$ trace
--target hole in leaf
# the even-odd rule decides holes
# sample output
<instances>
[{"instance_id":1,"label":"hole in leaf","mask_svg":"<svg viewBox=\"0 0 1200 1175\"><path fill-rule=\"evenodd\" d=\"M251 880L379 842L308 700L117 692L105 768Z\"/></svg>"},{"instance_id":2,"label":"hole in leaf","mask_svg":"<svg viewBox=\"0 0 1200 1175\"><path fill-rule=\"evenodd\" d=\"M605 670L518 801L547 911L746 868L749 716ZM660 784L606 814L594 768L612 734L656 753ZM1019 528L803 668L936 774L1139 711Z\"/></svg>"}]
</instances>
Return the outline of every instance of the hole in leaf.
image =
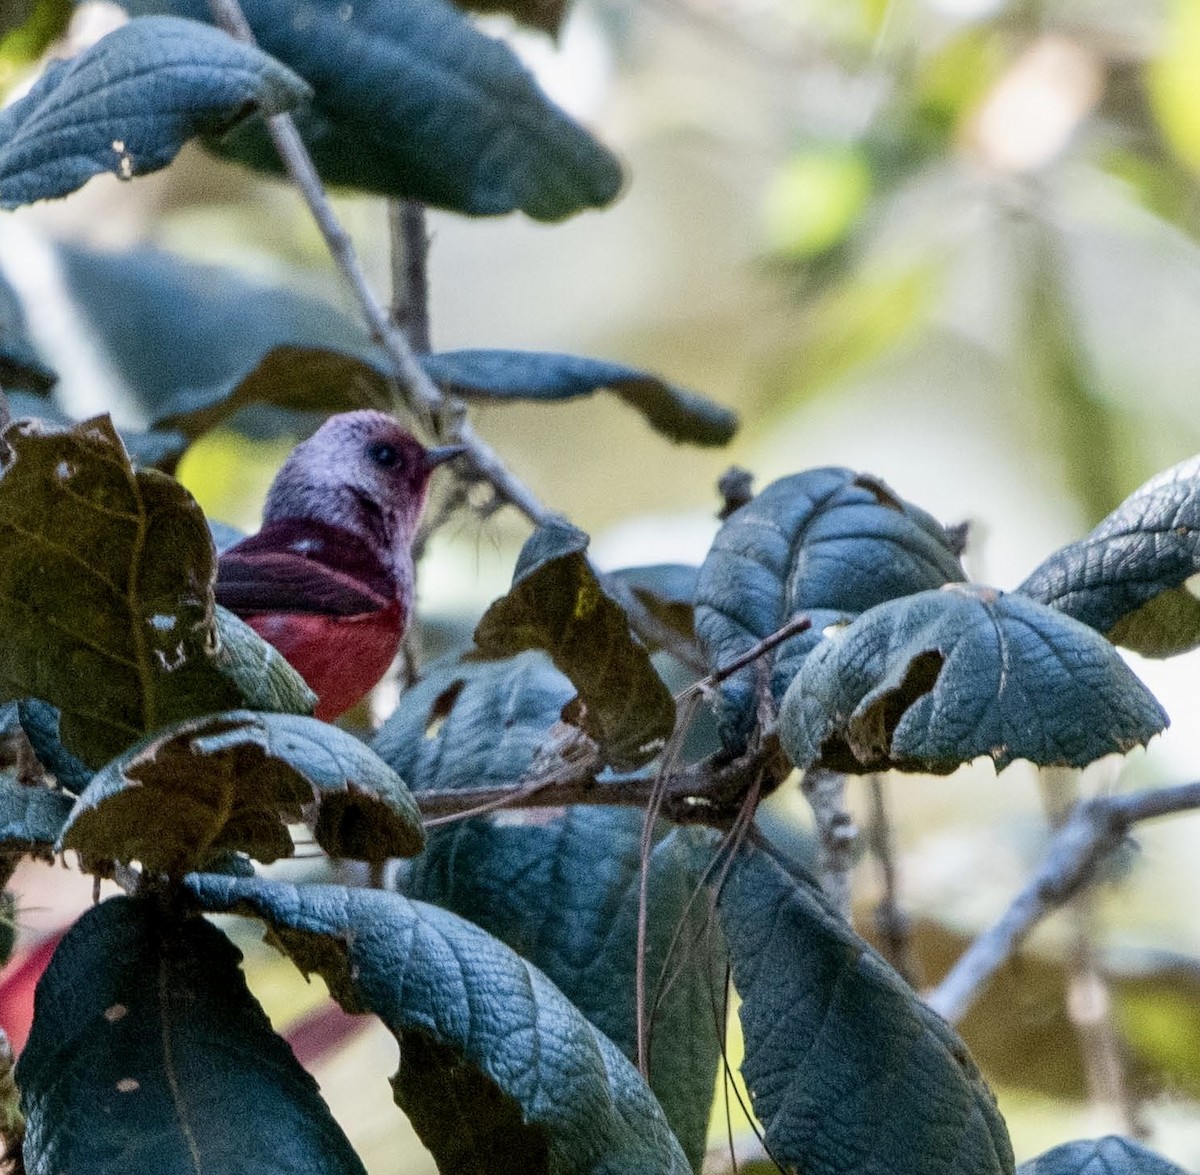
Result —
<instances>
[{"instance_id":1,"label":"hole in leaf","mask_svg":"<svg viewBox=\"0 0 1200 1175\"><path fill-rule=\"evenodd\" d=\"M918 699L934 689L945 658L939 650L925 650L912 658L901 682L875 701L856 719L852 721L846 735L846 744L860 764L871 767L893 766L898 764L893 758L892 743L896 730L905 713Z\"/></svg>"}]
</instances>

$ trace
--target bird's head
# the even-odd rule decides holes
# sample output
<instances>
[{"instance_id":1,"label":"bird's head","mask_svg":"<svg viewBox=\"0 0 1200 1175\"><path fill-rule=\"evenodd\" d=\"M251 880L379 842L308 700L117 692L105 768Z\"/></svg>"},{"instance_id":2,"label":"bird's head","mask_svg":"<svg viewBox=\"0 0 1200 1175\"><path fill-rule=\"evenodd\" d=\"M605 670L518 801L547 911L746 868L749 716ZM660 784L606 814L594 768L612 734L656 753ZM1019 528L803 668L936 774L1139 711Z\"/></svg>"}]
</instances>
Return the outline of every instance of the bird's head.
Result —
<instances>
[{"instance_id":1,"label":"bird's head","mask_svg":"<svg viewBox=\"0 0 1200 1175\"><path fill-rule=\"evenodd\" d=\"M463 451L459 445L427 449L387 414L372 410L362 410L332 416L313 436L294 449L271 484L264 512L264 522L290 518L310 518L346 529L387 550L406 552L416 531L433 469Z\"/></svg>"}]
</instances>

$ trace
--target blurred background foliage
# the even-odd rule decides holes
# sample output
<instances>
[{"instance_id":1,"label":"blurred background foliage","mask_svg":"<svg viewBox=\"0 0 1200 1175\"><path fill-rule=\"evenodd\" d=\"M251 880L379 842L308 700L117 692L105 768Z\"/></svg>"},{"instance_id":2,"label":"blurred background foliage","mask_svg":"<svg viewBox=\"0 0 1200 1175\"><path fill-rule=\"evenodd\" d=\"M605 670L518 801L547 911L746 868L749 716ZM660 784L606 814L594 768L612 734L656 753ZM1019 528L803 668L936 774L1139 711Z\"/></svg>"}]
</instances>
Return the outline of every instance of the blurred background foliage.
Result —
<instances>
[{"instance_id":1,"label":"blurred background foliage","mask_svg":"<svg viewBox=\"0 0 1200 1175\"><path fill-rule=\"evenodd\" d=\"M526 347L588 354L638 365L738 408L744 429L727 451L670 448L611 398L555 407L516 405L480 410L480 428L541 495L593 535L603 564L699 560L716 528L716 476L733 461L766 480L817 464L847 464L876 474L947 522L971 521L970 569L977 579L1012 587L1054 546L1078 536L1150 474L1200 449L1200 3L1186 0L578 0L555 39L489 16L487 28L514 41L548 90L624 156L629 188L613 209L555 226L430 214L434 347ZM1131 1130L1183 1165L1200 1165L1200 816L1148 826L1086 908L1051 920L964 1022L964 1033L998 1091L1020 1160L1068 1138ZM72 416L111 409L120 423L144 424L155 408L103 351L97 320L116 322L145 370L171 341L133 290L86 316L78 307L88 265L55 242L123 252L145 243L348 307L330 262L294 193L191 147L169 170L129 185L104 176L67 201L25 209L0 221L0 267L22 297L33 337L61 376L54 398ZM939 780L888 778L903 907L914 918L914 978L930 984L1015 893L1048 839L1041 779L1020 763L999 776L975 767ZM524 525L504 513L484 521L461 514L437 537L421 574L420 607L438 623L472 619L506 587ZM379 1076L395 1066L386 1034L360 1033L310 1053L327 1095L377 1175L420 1170L419 1160L371 1144L392 1136L395 1109ZM272 472L295 438L266 427L211 435L187 454L179 473L212 516L251 529ZM1083 790L1184 781L1200 771L1196 656L1137 666L1172 714L1173 728L1144 754L1088 771ZM0 86L19 94L43 48L66 30L70 7L55 0L17 0L39 15L36 36L0 39ZM253 979L281 1025L304 1015L319 995L248 939ZM383 201L348 196L337 201L381 291L388 287L389 254ZM61 922L62 872L31 866L22 893L21 926ZM84 44L122 18L103 4L85 4L71 18L66 45ZM855 892L867 933L882 874L865 837ZM869 790L855 780L849 796L864 832L873 831ZM714 1118L713 1170L723 1169L724 1119ZM796 794L777 799L783 818L806 821Z\"/></svg>"}]
</instances>

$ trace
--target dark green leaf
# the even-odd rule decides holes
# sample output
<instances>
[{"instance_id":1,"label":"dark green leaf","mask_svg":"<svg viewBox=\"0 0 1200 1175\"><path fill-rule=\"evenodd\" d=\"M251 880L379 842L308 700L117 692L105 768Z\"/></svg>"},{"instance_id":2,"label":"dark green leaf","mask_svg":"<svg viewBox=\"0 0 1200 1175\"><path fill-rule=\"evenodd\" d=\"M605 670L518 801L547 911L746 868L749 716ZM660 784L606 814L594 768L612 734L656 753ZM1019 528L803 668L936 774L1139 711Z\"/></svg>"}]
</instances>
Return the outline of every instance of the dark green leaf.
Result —
<instances>
[{"instance_id":1,"label":"dark green leaf","mask_svg":"<svg viewBox=\"0 0 1200 1175\"><path fill-rule=\"evenodd\" d=\"M30 1175L53 1175L68 1171L99 1175L195 1175L198 1171L327 1175L363 1175L363 1167L319 1095L316 1083L299 1065L244 984L238 951L220 931L198 918L184 919L151 901L117 897L89 910L63 939L37 989L33 1029L16 1070L27 1120L25 1163Z\"/></svg>"},{"instance_id":2,"label":"dark green leaf","mask_svg":"<svg viewBox=\"0 0 1200 1175\"><path fill-rule=\"evenodd\" d=\"M212 387L180 390L171 400L167 411L156 418L155 426L176 429L193 439L212 429L244 407L265 404L298 411L332 413L364 408L388 409L393 402L389 379L364 358L323 348L286 345L271 349L248 375Z\"/></svg>"},{"instance_id":3,"label":"dark green leaf","mask_svg":"<svg viewBox=\"0 0 1200 1175\"><path fill-rule=\"evenodd\" d=\"M1200 645L1200 606L1184 585L1200 568L1200 458L1193 458L1161 473L1136 491L1085 538L1050 555L1017 590L1059 610L1107 635L1113 641L1149 656L1170 656Z\"/></svg>"},{"instance_id":4,"label":"dark green leaf","mask_svg":"<svg viewBox=\"0 0 1200 1175\"><path fill-rule=\"evenodd\" d=\"M272 348L285 344L366 353L370 341L360 323L320 300L287 287L302 284L299 277L273 285L263 284L231 269L194 263L147 246L113 253L93 252L78 246L60 246L58 256L70 296L95 335L109 363L129 387L141 411L148 419L171 413L189 389L233 387L254 370Z\"/></svg>"},{"instance_id":5,"label":"dark green leaf","mask_svg":"<svg viewBox=\"0 0 1200 1175\"><path fill-rule=\"evenodd\" d=\"M734 984L743 1001L740 1012L746 1051L742 1071L771 1154L788 1170L852 1175L1002 1175L1014 1171L1011 1147L994 1099L960 1039L830 907L814 881L791 872L765 851L742 851L732 864L718 898L718 909L729 946Z\"/></svg>"},{"instance_id":6,"label":"dark green leaf","mask_svg":"<svg viewBox=\"0 0 1200 1175\"><path fill-rule=\"evenodd\" d=\"M305 972L319 971L342 1006L352 1011L373 1011L400 1042L401 1067L393 1082L395 1094L444 1171L483 1170L528 1175L629 1175L682 1175L690 1169L652 1096L616 1047L589 1024L544 975L479 928L446 911L387 892L310 885L299 889L285 884L198 876L190 881L206 910L250 913L268 922L272 935Z\"/></svg>"},{"instance_id":7,"label":"dark green leaf","mask_svg":"<svg viewBox=\"0 0 1200 1175\"><path fill-rule=\"evenodd\" d=\"M65 34L74 7L70 0L7 0L0 15L0 82L7 81L11 71L36 62L52 42Z\"/></svg>"},{"instance_id":8,"label":"dark green leaf","mask_svg":"<svg viewBox=\"0 0 1200 1175\"><path fill-rule=\"evenodd\" d=\"M846 772L870 772L891 768L944 774L980 756L990 756L998 770L1019 758L1046 765L1082 767L1100 757L1145 743L1167 725L1167 715L1103 636L1063 614L1016 593L1006 594L974 585L953 585L879 605L828 637L805 661L784 699L780 715L780 738L793 762L804 769L815 764Z\"/></svg>"},{"instance_id":9,"label":"dark green leaf","mask_svg":"<svg viewBox=\"0 0 1200 1175\"><path fill-rule=\"evenodd\" d=\"M35 698L23 698L17 704L20 725L42 767L54 776L59 786L76 795L81 794L93 777L94 772L63 746L60 736L60 715L56 708Z\"/></svg>"},{"instance_id":10,"label":"dark green leaf","mask_svg":"<svg viewBox=\"0 0 1200 1175\"><path fill-rule=\"evenodd\" d=\"M408 894L449 908L488 930L543 970L581 1011L632 1059L636 1053L634 975L641 812L575 807L552 819L542 812L521 824L511 812L501 820L475 819L431 833L426 851L414 862L406 886ZM529 767L574 690L541 653L528 652L503 663L469 662L441 667L402 696L396 711L377 735L375 747L399 772L431 789L513 785ZM683 830L657 838L649 873L648 964L652 995L677 929L679 953L671 958L672 982L655 1015L650 1085L695 1168L703 1157L718 1054L714 1007L720 1008L725 955L708 922L707 902L690 901L711 855L706 842Z\"/></svg>"},{"instance_id":11,"label":"dark green leaf","mask_svg":"<svg viewBox=\"0 0 1200 1175\"><path fill-rule=\"evenodd\" d=\"M637 765L654 757L674 728L675 710L672 696L656 673L645 648L632 637L625 612L604 591L585 554L589 538L566 522L540 526L522 548L509 593L492 604L476 628L475 639L485 657L506 657L531 648L545 649L556 665L578 688L582 711L579 723L599 743L609 762L619 766Z\"/></svg>"},{"instance_id":12,"label":"dark green leaf","mask_svg":"<svg viewBox=\"0 0 1200 1175\"><path fill-rule=\"evenodd\" d=\"M1108 1136L1100 1139L1077 1141L1061 1145L1021 1165L1018 1169L1018 1175L1188 1175L1185 1170L1132 1140L1116 1136Z\"/></svg>"},{"instance_id":13,"label":"dark green leaf","mask_svg":"<svg viewBox=\"0 0 1200 1175\"><path fill-rule=\"evenodd\" d=\"M883 601L965 578L951 539L943 527L922 510L899 499L882 482L844 468L820 468L787 477L771 484L723 524L700 570L696 588L695 630L713 669L729 664L798 613L810 615L813 628L784 642L764 658L772 694L778 702L826 627L846 620ZM720 716L723 738L731 749L741 749L754 717L759 664L752 664L728 679L720 689Z\"/></svg>"},{"instance_id":14,"label":"dark green leaf","mask_svg":"<svg viewBox=\"0 0 1200 1175\"><path fill-rule=\"evenodd\" d=\"M24 309L16 293L6 279L0 274L0 385L7 394L17 390L44 394L55 382L57 377L46 365L29 337Z\"/></svg>"},{"instance_id":15,"label":"dark green leaf","mask_svg":"<svg viewBox=\"0 0 1200 1175\"><path fill-rule=\"evenodd\" d=\"M502 786L516 783L531 764L535 754L575 691L541 652L529 651L508 660L493 662L456 662L433 669L419 684L404 692L396 709L375 736L373 749L417 790Z\"/></svg>"},{"instance_id":16,"label":"dark green leaf","mask_svg":"<svg viewBox=\"0 0 1200 1175\"><path fill-rule=\"evenodd\" d=\"M619 194L623 178L616 156L547 99L507 45L479 31L470 19L444 0L359 0L349 9L339 0L311 0L298 22L290 0L248 0L242 5L261 47L303 76L316 91L312 106L300 112L296 120L324 180L390 196L405 197L473 215L502 214L518 209L539 220L559 220L585 208L608 204ZM260 120L251 121L217 144L220 152L278 171L278 158ZM131 11L166 11L206 20L206 0L126 0Z\"/></svg>"},{"instance_id":17,"label":"dark green leaf","mask_svg":"<svg viewBox=\"0 0 1200 1175\"><path fill-rule=\"evenodd\" d=\"M73 796L41 786L24 786L11 773L0 773L0 852L36 852L46 855L51 853L74 804Z\"/></svg>"},{"instance_id":18,"label":"dark green leaf","mask_svg":"<svg viewBox=\"0 0 1200 1175\"><path fill-rule=\"evenodd\" d=\"M526 822L478 818L432 834L428 849L415 863L406 888L410 895L452 909L490 932L542 969L594 1026L604 1032L632 1060L636 1059L635 968L642 812L574 807L550 820L542 813ZM704 1154L721 1040L716 1024L723 1002L725 952L704 900L694 899L712 848L696 830L661 831L649 860L647 954L650 999L657 1001L653 1021L650 1085L694 1169L699 1170Z\"/></svg>"},{"instance_id":19,"label":"dark green leaf","mask_svg":"<svg viewBox=\"0 0 1200 1175\"><path fill-rule=\"evenodd\" d=\"M68 62L53 62L27 95L0 111L0 207L10 209L39 200L67 195L95 175L108 171L125 180L160 169L172 161L187 140L200 133L225 131L258 110L268 115L291 108L308 96L308 87L285 67L262 52L204 24L167 17L147 17L118 28Z\"/></svg>"},{"instance_id":20,"label":"dark green leaf","mask_svg":"<svg viewBox=\"0 0 1200 1175\"><path fill-rule=\"evenodd\" d=\"M216 637L211 586L215 570L213 548L200 508L177 482L153 471L134 472L109 420L100 418L64 432L46 432L33 422L16 422L3 434L10 447L0 472L0 624L8 635L0 648L0 693L6 698L38 697L60 710L62 743L91 768L102 765L148 731L192 715L237 706L240 694L214 661Z\"/></svg>"},{"instance_id":21,"label":"dark green leaf","mask_svg":"<svg viewBox=\"0 0 1200 1175\"><path fill-rule=\"evenodd\" d=\"M422 356L422 365L433 380L466 399L555 401L579 398L607 388L642 415L653 428L673 441L707 445L726 445L737 429L736 414L690 391L673 386L656 376L616 363L564 354L498 350L461 350Z\"/></svg>"},{"instance_id":22,"label":"dark green leaf","mask_svg":"<svg viewBox=\"0 0 1200 1175\"><path fill-rule=\"evenodd\" d=\"M419 852L424 839L418 810L403 781L361 742L335 727L305 717L234 711L187 721L154 733L99 771L81 797L61 837L61 847L77 849L90 859L140 861L147 870L177 875L202 866L216 855L240 850L263 862L292 854L287 824L311 816L317 842L332 856L378 861Z\"/></svg>"}]
</instances>

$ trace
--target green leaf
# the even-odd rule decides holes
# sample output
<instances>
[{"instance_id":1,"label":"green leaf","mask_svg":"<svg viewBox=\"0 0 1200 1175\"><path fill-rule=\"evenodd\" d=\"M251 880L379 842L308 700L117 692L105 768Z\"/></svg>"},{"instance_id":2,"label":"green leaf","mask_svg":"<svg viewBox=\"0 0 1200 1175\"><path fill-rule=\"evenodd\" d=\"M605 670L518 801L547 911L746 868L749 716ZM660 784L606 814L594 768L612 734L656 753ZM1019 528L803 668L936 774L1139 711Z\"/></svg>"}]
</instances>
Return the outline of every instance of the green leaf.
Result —
<instances>
[{"instance_id":1,"label":"green leaf","mask_svg":"<svg viewBox=\"0 0 1200 1175\"><path fill-rule=\"evenodd\" d=\"M52 63L27 95L0 111L0 207L10 209L39 200L68 195L95 175L108 171L125 180L160 169L172 161L187 140L200 133L227 130L257 110L270 115L293 107L308 95L308 87L286 68L262 52L204 24L167 17L149 17L123 25L69 61Z\"/></svg>"},{"instance_id":2,"label":"green leaf","mask_svg":"<svg viewBox=\"0 0 1200 1175\"><path fill-rule=\"evenodd\" d=\"M53 850L61 831L71 812L74 801L72 796L40 786L25 786L10 773L0 773L0 853L33 852L48 856Z\"/></svg>"},{"instance_id":3,"label":"green leaf","mask_svg":"<svg viewBox=\"0 0 1200 1175\"><path fill-rule=\"evenodd\" d=\"M397 708L377 733L372 745L376 753L404 778L414 781L415 790L502 786L516 783L529 767L575 690L540 651L527 651L507 660L492 662L454 662L431 669L422 681L402 694Z\"/></svg>"},{"instance_id":4,"label":"green leaf","mask_svg":"<svg viewBox=\"0 0 1200 1175\"><path fill-rule=\"evenodd\" d=\"M146 732L193 715L237 706L240 695L213 660L216 639L211 586L215 570L213 548L201 511L181 485L154 471L134 471L110 422L104 416L64 432L48 432L33 422L16 422L3 433L10 449L0 468L0 624L8 635L0 649L0 696L6 699L37 697L60 710L62 743L91 768L103 765Z\"/></svg>"},{"instance_id":5,"label":"green leaf","mask_svg":"<svg viewBox=\"0 0 1200 1175\"><path fill-rule=\"evenodd\" d=\"M950 585L943 590L926 592L877 606L828 637L805 661L784 699L780 714L780 738L793 763L802 768L819 765L838 771L862 773L892 768L941 774L983 755L992 759L998 771L1018 758L1042 765L1083 766L1109 753L1124 753L1166 727L1167 715L1106 639L1066 615L1024 597L974 585Z\"/></svg>"},{"instance_id":6,"label":"green leaf","mask_svg":"<svg viewBox=\"0 0 1200 1175\"><path fill-rule=\"evenodd\" d=\"M362 324L323 301L288 287L303 284L299 275L286 276L275 284L264 284L230 268L194 263L149 246L104 253L75 246L59 246L57 255L72 302L89 325L109 364L129 387L140 412L151 419L171 412L190 389L233 387L254 370L272 348L286 344L361 353L371 345Z\"/></svg>"},{"instance_id":7,"label":"green leaf","mask_svg":"<svg viewBox=\"0 0 1200 1175\"><path fill-rule=\"evenodd\" d=\"M1133 1140L1111 1135L1100 1139L1075 1141L1056 1147L1018 1167L1018 1175L1187 1175L1184 1169L1169 1161Z\"/></svg>"},{"instance_id":8,"label":"green leaf","mask_svg":"<svg viewBox=\"0 0 1200 1175\"><path fill-rule=\"evenodd\" d=\"M7 280L0 274L0 385L9 395L14 391L43 393L49 390L56 381L56 375L44 362L29 336L25 313L21 301Z\"/></svg>"},{"instance_id":9,"label":"green leaf","mask_svg":"<svg viewBox=\"0 0 1200 1175\"><path fill-rule=\"evenodd\" d=\"M734 984L742 1000L740 1013L746 1048L742 1071L771 1155L788 1170L871 1175L1004 1175L1014 1170L1011 1147L993 1097L960 1039L836 913L810 878L794 874L764 850L742 850L733 861L718 896L718 909L729 946Z\"/></svg>"},{"instance_id":10,"label":"green leaf","mask_svg":"<svg viewBox=\"0 0 1200 1175\"><path fill-rule=\"evenodd\" d=\"M195 876L188 882L207 911L252 914L268 923L272 937L306 973L319 972L344 1008L378 1015L400 1043L401 1068L393 1080L394 1094L443 1170L562 1175L683 1175L690 1170L653 1097L618 1049L592 1026L539 971L482 930L452 913L387 892Z\"/></svg>"},{"instance_id":11,"label":"green leaf","mask_svg":"<svg viewBox=\"0 0 1200 1175\"><path fill-rule=\"evenodd\" d=\"M214 612L218 642L214 658L217 669L236 686L244 705L250 709L286 714L311 715L318 698L300 675L281 654L235 614L217 605Z\"/></svg>"},{"instance_id":12,"label":"green leaf","mask_svg":"<svg viewBox=\"0 0 1200 1175\"><path fill-rule=\"evenodd\" d=\"M1016 590L1057 609L1107 635L1110 640L1148 656L1163 657L1181 653L1200 645L1200 606L1184 584L1200 570L1200 458L1192 458L1161 473L1138 489L1083 539L1052 554Z\"/></svg>"},{"instance_id":13,"label":"green leaf","mask_svg":"<svg viewBox=\"0 0 1200 1175\"><path fill-rule=\"evenodd\" d=\"M342 730L306 717L233 711L186 721L154 733L100 770L82 795L62 834L60 847L79 850L89 859L140 861L148 871L178 875L203 866L218 854L241 851L263 862L291 855L292 843L287 826L308 815L314 822L314 838L332 856L376 861L418 853L425 843L419 813L403 781L361 742Z\"/></svg>"},{"instance_id":14,"label":"green leaf","mask_svg":"<svg viewBox=\"0 0 1200 1175\"><path fill-rule=\"evenodd\" d=\"M585 554L589 537L566 522L540 526L522 548L509 593L491 605L476 628L475 641L485 657L506 657L531 648L543 648L578 690L581 712L578 723L599 743L609 762L617 766L639 765L656 755L674 728L675 710L673 698L655 671L645 648L632 637L625 611L604 591Z\"/></svg>"},{"instance_id":15,"label":"green leaf","mask_svg":"<svg viewBox=\"0 0 1200 1175\"><path fill-rule=\"evenodd\" d=\"M0 86L8 87L19 70L37 61L51 44L66 33L73 9L71 0L6 0L0 19Z\"/></svg>"},{"instance_id":16,"label":"green leaf","mask_svg":"<svg viewBox=\"0 0 1200 1175\"><path fill-rule=\"evenodd\" d=\"M364 408L388 409L393 403L391 384L382 371L359 356L323 348L287 345L271 348L249 374L213 386L181 390L173 396L166 410L155 418L154 426L180 430L190 441L219 425L239 410L252 405L267 404L295 411L332 413Z\"/></svg>"},{"instance_id":17,"label":"green leaf","mask_svg":"<svg viewBox=\"0 0 1200 1175\"><path fill-rule=\"evenodd\" d=\"M843 622L881 602L965 578L950 536L929 514L895 496L882 482L845 468L820 468L783 478L770 485L723 523L700 570L696 587L695 630L712 669L729 664L800 612L812 618L811 630L788 639L761 660L769 669L769 683L774 700L779 701L827 626ZM759 666L752 663L721 685L719 713L723 738L730 749L741 749L754 718Z\"/></svg>"},{"instance_id":18,"label":"green leaf","mask_svg":"<svg viewBox=\"0 0 1200 1175\"><path fill-rule=\"evenodd\" d=\"M62 940L38 986L32 1030L16 1070L27 1120L24 1163L31 1175L71 1171L99 1175L194 1175L198 1172L283 1172L308 1175L363 1175L364 1169L321 1098L315 1081L302 1069L247 988L239 967L241 955L222 933L198 917L184 918L152 901L115 897L89 910Z\"/></svg>"},{"instance_id":19,"label":"green leaf","mask_svg":"<svg viewBox=\"0 0 1200 1175\"><path fill-rule=\"evenodd\" d=\"M81 794L95 774L90 768L63 746L60 735L60 716L57 709L36 698L23 698L17 704L20 725L42 767L54 776L59 786L76 795Z\"/></svg>"},{"instance_id":20,"label":"green leaf","mask_svg":"<svg viewBox=\"0 0 1200 1175\"><path fill-rule=\"evenodd\" d=\"M359 0L348 10L340 0L311 0L298 23L291 0L248 0L242 5L261 47L307 79L315 91L312 105L299 113L296 120L325 182L423 202L472 215L496 215L520 209L537 220L558 220L581 210L610 203L620 192L623 178L617 157L547 99L507 45L480 32L469 18L445 0ZM221 153L278 172L280 164L260 119L252 121L215 145ZM206 20L206 0L125 0L130 11L166 11Z\"/></svg>"},{"instance_id":21,"label":"green leaf","mask_svg":"<svg viewBox=\"0 0 1200 1175\"><path fill-rule=\"evenodd\" d=\"M643 415L653 429L674 441L713 446L727 444L737 430L737 416L731 411L690 391L674 386L656 376L620 364L564 354L505 350L463 350L423 355L422 365L433 380L462 398L492 401L526 400L555 402L589 395L606 388Z\"/></svg>"},{"instance_id":22,"label":"green leaf","mask_svg":"<svg viewBox=\"0 0 1200 1175\"><path fill-rule=\"evenodd\" d=\"M455 911L490 932L544 971L594 1026L606 1034L631 1061L636 1059L635 972L642 813L573 806L550 820L542 814L524 825L512 819L477 818L432 834L428 848L414 864L405 892ZM712 850L703 834L691 829L660 830L648 864L647 972L651 998L661 995L653 1020L650 1085L695 1171L703 1160L721 1042L715 1023L723 998L726 957L720 934L710 925L708 903L694 898Z\"/></svg>"},{"instance_id":23,"label":"green leaf","mask_svg":"<svg viewBox=\"0 0 1200 1175\"><path fill-rule=\"evenodd\" d=\"M476 818L430 834L426 851L414 862L405 887L408 894L451 909L492 933L543 970L565 995L632 1060L636 1056L635 977L636 912L642 813L574 807L555 817L541 812L524 824L511 812L500 819ZM374 748L398 770L429 789L514 785L531 765L574 690L541 653L528 652L504 662L469 662L442 666L401 696L397 709L378 734ZM725 953L708 920L707 902L691 901L711 854L707 841L690 830L660 831L649 864L648 974L653 995L670 945L680 948L671 960L671 981L654 1018L650 1084L687 1156L697 1170L703 1156L719 1046L713 1012L724 986Z\"/></svg>"}]
</instances>

